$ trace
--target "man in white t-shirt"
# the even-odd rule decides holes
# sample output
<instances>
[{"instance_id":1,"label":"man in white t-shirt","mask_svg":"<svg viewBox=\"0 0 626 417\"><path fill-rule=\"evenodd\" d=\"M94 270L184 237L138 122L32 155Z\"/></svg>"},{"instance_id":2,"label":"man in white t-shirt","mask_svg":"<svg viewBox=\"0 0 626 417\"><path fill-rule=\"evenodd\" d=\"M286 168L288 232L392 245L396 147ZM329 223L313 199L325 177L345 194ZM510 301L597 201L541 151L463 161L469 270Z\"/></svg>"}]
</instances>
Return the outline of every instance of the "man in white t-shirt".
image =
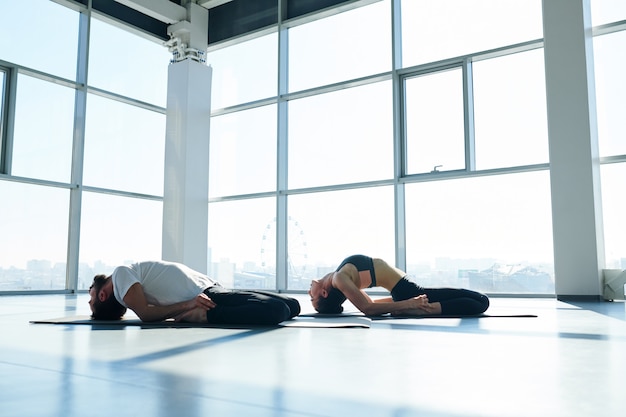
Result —
<instances>
[{"instance_id":1,"label":"man in white t-shirt","mask_svg":"<svg viewBox=\"0 0 626 417\"><path fill-rule=\"evenodd\" d=\"M133 310L141 320L147 322L171 319L190 322L207 322L217 324L247 324L274 325L294 317L300 313L300 306L297 300L283 295L269 292L236 290L227 289L205 275L179 263L160 261L146 261L127 266L118 266L110 276L100 275L96 276L89 290L92 318L102 320L114 320L121 319L128 309Z\"/></svg>"}]
</instances>

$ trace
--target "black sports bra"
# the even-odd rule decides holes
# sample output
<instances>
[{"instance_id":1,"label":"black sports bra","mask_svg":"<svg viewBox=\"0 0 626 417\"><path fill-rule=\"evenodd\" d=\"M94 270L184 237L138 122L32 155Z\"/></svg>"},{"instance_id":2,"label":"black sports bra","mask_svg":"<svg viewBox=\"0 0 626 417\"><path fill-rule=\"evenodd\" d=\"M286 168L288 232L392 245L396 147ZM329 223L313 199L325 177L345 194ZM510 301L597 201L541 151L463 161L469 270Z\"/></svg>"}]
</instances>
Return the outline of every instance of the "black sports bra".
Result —
<instances>
[{"instance_id":1,"label":"black sports bra","mask_svg":"<svg viewBox=\"0 0 626 417\"><path fill-rule=\"evenodd\" d=\"M355 266L359 272L362 271L369 271L371 276L371 284L367 287L369 288L377 286L376 282L376 278L374 269L373 260L371 257L363 255L352 255L343 260L340 265L335 271L339 271L343 266L347 264L351 264Z\"/></svg>"}]
</instances>

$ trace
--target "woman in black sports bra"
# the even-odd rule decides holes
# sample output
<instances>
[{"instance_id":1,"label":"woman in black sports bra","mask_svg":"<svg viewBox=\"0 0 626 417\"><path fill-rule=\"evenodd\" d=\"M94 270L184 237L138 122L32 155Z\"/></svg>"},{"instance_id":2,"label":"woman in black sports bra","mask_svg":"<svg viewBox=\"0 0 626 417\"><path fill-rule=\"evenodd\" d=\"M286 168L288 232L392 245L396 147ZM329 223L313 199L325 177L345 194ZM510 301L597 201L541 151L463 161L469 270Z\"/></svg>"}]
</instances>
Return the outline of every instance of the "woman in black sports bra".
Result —
<instances>
[{"instance_id":1,"label":"woman in black sports bra","mask_svg":"<svg viewBox=\"0 0 626 417\"><path fill-rule=\"evenodd\" d=\"M334 314L343 312L342 303L347 299L364 314L374 316L389 313L400 315L447 315L464 316L479 315L489 308L489 298L481 293L465 289L449 288L423 288L406 279L406 273L388 264L384 260L361 255L352 255L344 260L335 271L318 280L313 280L309 292L313 306L319 313ZM372 300L364 290L375 286L382 287L390 291L391 297Z\"/></svg>"}]
</instances>

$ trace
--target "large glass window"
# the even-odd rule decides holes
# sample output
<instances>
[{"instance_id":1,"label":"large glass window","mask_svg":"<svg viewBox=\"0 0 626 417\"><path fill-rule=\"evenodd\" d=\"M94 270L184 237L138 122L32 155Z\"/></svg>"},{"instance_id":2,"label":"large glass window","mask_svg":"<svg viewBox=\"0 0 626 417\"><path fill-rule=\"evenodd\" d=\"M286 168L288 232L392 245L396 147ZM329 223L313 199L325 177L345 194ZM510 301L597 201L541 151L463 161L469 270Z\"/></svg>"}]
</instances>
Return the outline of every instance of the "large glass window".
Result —
<instances>
[{"instance_id":1,"label":"large glass window","mask_svg":"<svg viewBox=\"0 0 626 417\"><path fill-rule=\"evenodd\" d=\"M2 203L0 205L0 237L0 291L21 290L56 290L65 288L66 276L65 272L68 228L69 190L4 181L0 181L0 193Z\"/></svg>"},{"instance_id":2,"label":"large glass window","mask_svg":"<svg viewBox=\"0 0 626 417\"><path fill-rule=\"evenodd\" d=\"M626 269L626 235L623 230L626 230L626 219L624 215L626 208L626 196L624 193L624 180L626 177L626 163L611 164L603 165L601 169L603 209L603 218L605 245L606 268Z\"/></svg>"},{"instance_id":3,"label":"large glass window","mask_svg":"<svg viewBox=\"0 0 626 417\"><path fill-rule=\"evenodd\" d=\"M110 274L116 266L148 260L161 259L162 221L162 203L157 201L86 192L84 192L82 202L80 249L80 263L78 289L87 289L96 274Z\"/></svg>"},{"instance_id":4,"label":"large glass window","mask_svg":"<svg viewBox=\"0 0 626 417\"><path fill-rule=\"evenodd\" d=\"M209 275L226 287L239 288L276 289L276 198L258 198L244 200L209 203L209 228L208 232L209 258Z\"/></svg>"},{"instance_id":5,"label":"large glass window","mask_svg":"<svg viewBox=\"0 0 626 417\"><path fill-rule=\"evenodd\" d=\"M543 54L543 48L530 51L477 62L473 64L475 146L475 166L477 170L544 163L549 161L548 148L547 119Z\"/></svg>"},{"instance_id":6,"label":"large glass window","mask_svg":"<svg viewBox=\"0 0 626 417\"><path fill-rule=\"evenodd\" d=\"M406 173L411 174L465 169L465 132L462 71L459 67L454 69L426 74L406 79L404 83L405 99L406 157Z\"/></svg>"},{"instance_id":7,"label":"large glass window","mask_svg":"<svg viewBox=\"0 0 626 417\"><path fill-rule=\"evenodd\" d=\"M167 91L167 70L171 56L166 47L156 42L151 41L99 20L92 18L91 23L89 66L89 85L98 88L164 107L166 103Z\"/></svg>"},{"instance_id":8,"label":"large glass window","mask_svg":"<svg viewBox=\"0 0 626 417\"><path fill-rule=\"evenodd\" d=\"M228 287L276 289L306 290L311 280L335 269L344 257L358 252L395 261L396 226L405 224L407 270L420 285L467 287L491 293L554 293L549 171L504 174L509 167L549 163L542 49L505 55L507 46L542 39L541 0L399 0L380 0L353 8L341 6L339 13L312 21L307 17L275 27L276 32L209 52L206 62L213 67L212 108L220 109L212 119L209 173L209 274ZM20 33L20 43L9 37L0 40L0 61L25 67L17 79L10 143L12 177L0 178L0 290L61 289L65 286L70 191L82 193L80 240L79 245L79 289L86 289L96 273L110 273L116 265L161 257L165 115L157 108L166 106L167 71L171 55L159 41L151 41L98 14L90 5L79 6L92 18L89 35L88 88L105 92L88 91L83 161L72 160L74 131L75 89L50 79L60 77L75 80L80 13L50 0L25 0L18 2L0 2L0 15L13 17L5 23L7 33ZM626 127L622 116L626 111L622 78L626 31L594 37L599 142L604 164L601 169L607 267L624 267L623 183ZM591 0L594 25L626 19L624 1ZM400 6L401 18L397 42L405 71L392 72L392 3ZM404 187L406 222L395 222L396 186ZM455 170L464 178L422 182L420 174ZM82 166L84 188L68 190L73 162ZM399 77L401 96L395 107L393 97L395 77ZM398 154L402 157L402 178L394 178ZM470 170L499 170L484 176L472 176ZM103 97L108 92L129 98L119 101ZM286 149L277 149L278 140L286 134ZM0 70L0 86L9 80ZM21 183L25 176L40 185ZM503 49L486 57L482 51ZM287 109L279 115L277 101ZM394 120L394 109L405 112ZM399 132L393 122L402 120ZM287 261L277 269L276 260Z\"/></svg>"},{"instance_id":9,"label":"large glass window","mask_svg":"<svg viewBox=\"0 0 626 417\"><path fill-rule=\"evenodd\" d=\"M87 101L84 167L84 185L155 195L163 195L165 131L165 115L94 95L89 95Z\"/></svg>"},{"instance_id":10,"label":"large glass window","mask_svg":"<svg viewBox=\"0 0 626 417\"><path fill-rule=\"evenodd\" d=\"M390 7L389 0L374 3L374 4L358 8L307 24L295 27L289 30L289 91L297 91L337 82L389 71L391 67L391 50Z\"/></svg>"},{"instance_id":11,"label":"large glass window","mask_svg":"<svg viewBox=\"0 0 626 417\"><path fill-rule=\"evenodd\" d=\"M278 41L277 34L271 34L229 47L210 52L207 57L207 64L213 68L211 102L213 110L277 95Z\"/></svg>"},{"instance_id":12,"label":"large glass window","mask_svg":"<svg viewBox=\"0 0 626 417\"><path fill-rule=\"evenodd\" d=\"M393 152L392 91L390 82L382 82L364 86L341 90L331 93L290 101L289 106L289 188L299 188L385 179L393 178Z\"/></svg>"},{"instance_id":13,"label":"large glass window","mask_svg":"<svg viewBox=\"0 0 626 417\"><path fill-rule=\"evenodd\" d=\"M520 293L554 293L553 260L549 172L544 171L529 173L492 176L444 181L406 184L406 226L407 270L422 286L443 286L466 287L487 292Z\"/></svg>"},{"instance_id":14,"label":"large glass window","mask_svg":"<svg viewBox=\"0 0 626 417\"><path fill-rule=\"evenodd\" d=\"M211 129L209 175L209 190L210 196L220 196L272 191L276 189L276 174L277 146L276 123L276 105L271 105L211 118Z\"/></svg>"},{"instance_id":15,"label":"large glass window","mask_svg":"<svg viewBox=\"0 0 626 417\"><path fill-rule=\"evenodd\" d=\"M318 278L335 269L344 258L350 255L360 253L382 258L393 263L395 260L394 194L391 186L332 191L290 196L288 202L289 221L292 226L289 235L288 249L289 273L288 288L294 290L308 290L312 279Z\"/></svg>"},{"instance_id":16,"label":"large glass window","mask_svg":"<svg viewBox=\"0 0 626 417\"><path fill-rule=\"evenodd\" d=\"M402 26L402 45L403 67L407 67L496 48L542 38L543 34L542 21L542 0L468 0L403 0L401 4Z\"/></svg>"},{"instance_id":17,"label":"large glass window","mask_svg":"<svg viewBox=\"0 0 626 417\"><path fill-rule=\"evenodd\" d=\"M615 33L594 37L595 75L597 110L599 148L601 156L622 155L626 154L626 117L626 82L624 82L624 66L626 62L626 30Z\"/></svg>"},{"instance_id":18,"label":"large glass window","mask_svg":"<svg viewBox=\"0 0 626 417\"><path fill-rule=\"evenodd\" d=\"M0 16L3 16L2 23L3 36L0 36L0 59L49 73L69 79L75 79L77 55L79 14L72 10L49 0L21 0L17 2L11 1L0 1Z\"/></svg>"},{"instance_id":19,"label":"large glass window","mask_svg":"<svg viewBox=\"0 0 626 417\"><path fill-rule=\"evenodd\" d=\"M597 26L626 19L626 3L622 0L591 0L591 9L592 25Z\"/></svg>"},{"instance_id":20,"label":"large glass window","mask_svg":"<svg viewBox=\"0 0 626 417\"><path fill-rule=\"evenodd\" d=\"M18 75L12 158L12 175L64 182L70 182L72 156L72 145L74 126L74 108L75 90L49 82L22 75Z\"/></svg>"}]
</instances>

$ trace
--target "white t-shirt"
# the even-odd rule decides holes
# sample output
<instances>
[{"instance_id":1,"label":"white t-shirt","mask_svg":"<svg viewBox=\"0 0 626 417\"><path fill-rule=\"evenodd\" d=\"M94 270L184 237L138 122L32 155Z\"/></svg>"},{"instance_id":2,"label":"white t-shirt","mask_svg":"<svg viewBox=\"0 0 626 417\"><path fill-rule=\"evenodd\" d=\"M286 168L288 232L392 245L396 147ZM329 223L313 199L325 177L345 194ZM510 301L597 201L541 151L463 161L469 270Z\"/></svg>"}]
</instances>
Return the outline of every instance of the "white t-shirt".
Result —
<instances>
[{"instance_id":1,"label":"white t-shirt","mask_svg":"<svg viewBox=\"0 0 626 417\"><path fill-rule=\"evenodd\" d=\"M205 289L217 284L207 276L182 264L162 261L147 261L133 264L129 267L125 266L116 267L112 274L114 295L121 304L128 307L123 300L130 287L138 281L142 286L147 302L154 305L168 305L192 299Z\"/></svg>"}]
</instances>

